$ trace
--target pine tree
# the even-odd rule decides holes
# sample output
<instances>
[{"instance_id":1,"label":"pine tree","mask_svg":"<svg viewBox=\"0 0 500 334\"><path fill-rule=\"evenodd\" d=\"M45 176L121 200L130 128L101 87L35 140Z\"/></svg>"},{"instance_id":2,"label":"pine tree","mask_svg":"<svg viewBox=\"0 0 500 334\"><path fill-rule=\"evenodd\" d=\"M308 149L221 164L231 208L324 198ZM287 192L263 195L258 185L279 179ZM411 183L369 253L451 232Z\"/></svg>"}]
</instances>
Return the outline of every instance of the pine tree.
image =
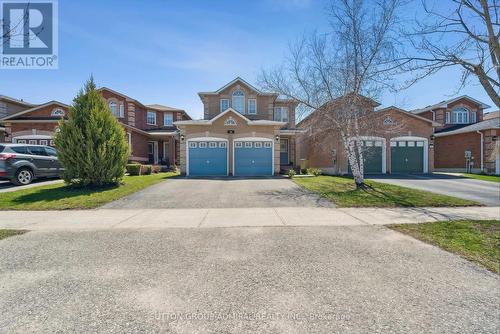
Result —
<instances>
[{"instance_id":1,"label":"pine tree","mask_svg":"<svg viewBox=\"0 0 500 334\"><path fill-rule=\"evenodd\" d=\"M61 119L55 141L58 152L58 158L64 169L62 176L65 182L69 184L83 186L101 186L113 184L118 184L124 175L129 153L129 148L123 128L112 114L109 108L96 88L93 78L91 77L74 100L69 112L67 122Z\"/></svg>"}]
</instances>

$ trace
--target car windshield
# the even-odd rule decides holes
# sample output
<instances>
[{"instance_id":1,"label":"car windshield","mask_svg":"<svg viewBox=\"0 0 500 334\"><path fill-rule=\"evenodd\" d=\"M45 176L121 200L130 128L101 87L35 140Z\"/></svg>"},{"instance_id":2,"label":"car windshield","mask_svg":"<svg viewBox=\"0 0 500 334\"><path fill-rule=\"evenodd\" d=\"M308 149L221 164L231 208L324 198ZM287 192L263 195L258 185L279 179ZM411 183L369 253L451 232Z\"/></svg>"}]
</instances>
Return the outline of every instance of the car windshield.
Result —
<instances>
[{"instance_id":1,"label":"car windshield","mask_svg":"<svg viewBox=\"0 0 500 334\"><path fill-rule=\"evenodd\" d=\"M45 149L48 155L51 156L57 156L57 152L54 148L50 147L45 147Z\"/></svg>"},{"instance_id":2,"label":"car windshield","mask_svg":"<svg viewBox=\"0 0 500 334\"><path fill-rule=\"evenodd\" d=\"M4 151L5 147L6 146L0 145L0 153Z\"/></svg>"}]
</instances>

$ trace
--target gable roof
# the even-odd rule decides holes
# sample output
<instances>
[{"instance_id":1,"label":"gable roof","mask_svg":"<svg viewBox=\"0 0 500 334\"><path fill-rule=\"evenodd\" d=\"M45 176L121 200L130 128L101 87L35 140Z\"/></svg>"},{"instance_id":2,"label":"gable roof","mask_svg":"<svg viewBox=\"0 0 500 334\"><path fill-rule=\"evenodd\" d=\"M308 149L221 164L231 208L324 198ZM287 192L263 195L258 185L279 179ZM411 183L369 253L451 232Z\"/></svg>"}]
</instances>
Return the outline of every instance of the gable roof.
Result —
<instances>
[{"instance_id":1,"label":"gable roof","mask_svg":"<svg viewBox=\"0 0 500 334\"><path fill-rule=\"evenodd\" d=\"M483 118L484 120L496 118L500 118L500 110L496 110L498 111L494 111L486 113L483 114Z\"/></svg>"},{"instance_id":2,"label":"gable roof","mask_svg":"<svg viewBox=\"0 0 500 334\"><path fill-rule=\"evenodd\" d=\"M240 77L237 77L231 81L217 90L216 91L208 92L200 92L197 94L201 97L205 95L215 95L219 94L227 88L234 84L238 82L246 86L255 92L259 95L278 96L278 93L263 92Z\"/></svg>"},{"instance_id":3,"label":"gable roof","mask_svg":"<svg viewBox=\"0 0 500 334\"><path fill-rule=\"evenodd\" d=\"M177 125L210 125L214 123L218 119L223 117L229 113L231 113L245 121L249 125L265 125L280 126L284 126L287 122L282 122L266 120L251 120L243 115L232 108L228 108L228 109L221 113L215 117L209 120L197 120L177 121L172 124Z\"/></svg>"},{"instance_id":4,"label":"gable roof","mask_svg":"<svg viewBox=\"0 0 500 334\"><path fill-rule=\"evenodd\" d=\"M390 106L374 111L377 112L382 112L390 110L394 110L404 114L404 115L418 119L424 121L428 122L432 124L432 126L441 126L441 124L432 120L426 118L402 109L395 106Z\"/></svg>"},{"instance_id":5,"label":"gable roof","mask_svg":"<svg viewBox=\"0 0 500 334\"><path fill-rule=\"evenodd\" d=\"M301 120L298 122L296 126L298 127L307 120L319 110L322 109L325 105L333 103L338 100L339 100L348 96L357 96L361 98L363 100L373 105L374 108L380 106L380 103L371 98L358 94L357 94L350 93L345 95L335 98L328 102L326 102L320 107L316 109L311 112Z\"/></svg>"},{"instance_id":6,"label":"gable roof","mask_svg":"<svg viewBox=\"0 0 500 334\"><path fill-rule=\"evenodd\" d=\"M454 130L450 131L443 131L435 134L436 137L440 137L458 134L463 133L474 132L482 130L495 129L500 129L500 118L495 118L493 119L489 119Z\"/></svg>"},{"instance_id":7,"label":"gable roof","mask_svg":"<svg viewBox=\"0 0 500 334\"><path fill-rule=\"evenodd\" d=\"M126 95L111 89L107 87L104 86L96 90L99 92L103 92L101 91L106 90L112 93L120 96L126 99L126 100L135 102L144 107L147 107L139 101Z\"/></svg>"},{"instance_id":8,"label":"gable roof","mask_svg":"<svg viewBox=\"0 0 500 334\"><path fill-rule=\"evenodd\" d=\"M471 97L466 95L463 95L458 97L447 100L442 101L433 105L427 106L423 108L411 110L410 112L415 114L419 114L428 111L435 110L433 109L447 108L448 105L461 99L465 99L477 104L478 104L480 109L485 109L490 108L490 106L479 101Z\"/></svg>"},{"instance_id":9,"label":"gable roof","mask_svg":"<svg viewBox=\"0 0 500 334\"><path fill-rule=\"evenodd\" d=\"M12 103L28 107L32 107L36 105L26 102L22 100L16 99L8 96L2 95L0 95L0 100L3 100L8 101Z\"/></svg>"},{"instance_id":10,"label":"gable roof","mask_svg":"<svg viewBox=\"0 0 500 334\"><path fill-rule=\"evenodd\" d=\"M9 115L1 119L0 120L1 121L3 121L18 117L24 114L32 112L50 105L55 104L53 105L58 105L65 108L70 108L70 106L58 101L53 100L43 104L34 106L35 107L25 110L12 114Z\"/></svg>"}]
</instances>

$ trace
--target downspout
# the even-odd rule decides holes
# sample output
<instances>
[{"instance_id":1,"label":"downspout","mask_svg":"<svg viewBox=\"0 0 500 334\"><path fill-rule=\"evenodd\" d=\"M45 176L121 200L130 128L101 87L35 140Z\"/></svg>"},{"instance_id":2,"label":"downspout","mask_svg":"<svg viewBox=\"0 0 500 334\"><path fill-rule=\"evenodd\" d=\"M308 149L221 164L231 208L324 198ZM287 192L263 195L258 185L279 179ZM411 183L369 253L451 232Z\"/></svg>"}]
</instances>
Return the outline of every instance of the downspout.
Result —
<instances>
[{"instance_id":1,"label":"downspout","mask_svg":"<svg viewBox=\"0 0 500 334\"><path fill-rule=\"evenodd\" d=\"M480 134L481 138L480 142L481 144L480 148L481 164L481 171L482 173L484 169L483 162L483 158L484 152L483 154L484 148L484 134L480 131L478 129L477 133Z\"/></svg>"}]
</instances>

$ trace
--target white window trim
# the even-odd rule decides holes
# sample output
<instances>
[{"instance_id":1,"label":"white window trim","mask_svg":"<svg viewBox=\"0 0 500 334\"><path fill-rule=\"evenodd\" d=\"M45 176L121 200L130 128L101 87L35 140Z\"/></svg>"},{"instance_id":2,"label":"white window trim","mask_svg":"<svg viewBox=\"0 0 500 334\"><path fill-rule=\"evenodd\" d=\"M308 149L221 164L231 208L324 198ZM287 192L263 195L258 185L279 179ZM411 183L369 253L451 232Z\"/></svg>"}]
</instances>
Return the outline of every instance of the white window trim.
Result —
<instances>
[{"instance_id":1,"label":"white window trim","mask_svg":"<svg viewBox=\"0 0 500 334\"><path fill-rule=\"evenodd\" d=\"M230 175L229 174L229 151L228 146L229 140L224 138L212 137L195 137L197 138L193 138L186 140L186 176L189 176L189 144L192 142L207 141L226 142L226 148L227 154L226 159L227 163L226 170L226 176ZM233 152L233 157L234 155L234 150ZM234 174L234 170L233 168L233 172Z\"/></svg>"},{"instance_id":2,"label":"white window trim","mask_svg":"<svg viewBox=\"0 0 500 334\"><path fill-rule=\"evenodd\" d=\"M157 125L156 112L151 111L147 111L146 118L146 124L151 125ZM149 120L149 114L154 114L155 118L154 116L154 123L150 123Z\"/></svg>"},{"instance_id":3,"label":"white window trim","mask_svg":"<svg viewBox=\"0 0 500 334\"><path fill-rule=\"evenodd\" d=\"M56 108L52 110L51 115L52 116L65 116L65 113L63 109L59 108Z\"/></svg>"},{"instance_id":4,"label":"white window trim","mask_svg":"<svg viewBox=\"0 0 500 334\"><path fill-rule=\"evenodd\" d=\"M249 116L250 115L256 115L257 113L257 99L253 98L249 98L247 103L248 103L248 108L247 108ZM255 111L251 112L250 103L250 102L254 102L255 106Z\"/></svg>"},{"instance_id":5,"label":"white window trim","mask_svg":"<svg viewBox=\"0 0 500 334\"><path fill-rule=\"evenodd\" d=\"M469 124L469 116L470 112L468 109L461 107L462 108L457 108L451 111L451 122L454 124ZM458 117L459 113L461 116L461 122L458 122ZM465 115L465 119L464 117Z\"/></svg>"},{"instance_id":6,"label":"white window trim","mask_svg":"<svg viewBox=\"0 0 500 334\"><path fill-rule=\"evenodd\" d=\"M289 108L287 107L281 106L277 106L279 107L274 107L273 112L273 118L275 118L276 114L276 110L280 108L279 119L273 119L276 121L287 122L287 124L290 120ZM287 120L283 120L283 111L286 110Z\"/></svg>"},{"instance_id":7,"label":"white window trim","mask_svg":"<svg viewBox=\"0 0 500 334\"><path fill-rule=\"evenodd\" d=\"M245 115L246 111L245 95L244 93L241 89L238 89L234 91L231 96L231 107L238 112ZM242 99L242 103L241 105L243 109L242 111L236 109L234 101L235 97L239 99L241 98ZM238 91L243 93L243 95L233 95Z\"/></svg>"},{"instance_id":8,"label":"white window trim","mask_svg":"<svg viewBox=\"0 0 500 334\"><path fill-rule=\"evenodd\" d=\"M173 126L174 118L173 112L164 112L163 117L163 125L166 126ZM171 116L171 123L169 124L167 124L166 120L166 116L169 115Z\"/></svg>"},{"instance_id":9,"label":"white window trim","mask_svg":"<svg viewBox=\"0 0 500 334\"><path fill-rule=\"evenodd\" d=\"M123 118L125 117L125 113L124 104L119 104L119 118Z\"/></svg>"},{"instance_id":10,"label":"white window trim","mask_svg":"<svg viewBox=\"0 0 500 334\"><path fill-rule=\"evenodd\" d=\"M229 99L225 98L221 98L220 101L219 105L220 109L220 111L221 113L228 109L229 109ZM226 101L227 104L227 108L224 109L223 106L223 101Z\"/></svg>"},{"instance_id":11,"label":"white window trim","mask_svg":"<svg viewBox=\"0 0 500 334\"><path fill-rule=\"evenodd\" d=\"M112 101L108 103L108 105L111 112L112 112L113 116L118 117L119 115L118 106L116 102ZM111 107L114 106L114 108Z\"/></svg>"}]
</instances>

